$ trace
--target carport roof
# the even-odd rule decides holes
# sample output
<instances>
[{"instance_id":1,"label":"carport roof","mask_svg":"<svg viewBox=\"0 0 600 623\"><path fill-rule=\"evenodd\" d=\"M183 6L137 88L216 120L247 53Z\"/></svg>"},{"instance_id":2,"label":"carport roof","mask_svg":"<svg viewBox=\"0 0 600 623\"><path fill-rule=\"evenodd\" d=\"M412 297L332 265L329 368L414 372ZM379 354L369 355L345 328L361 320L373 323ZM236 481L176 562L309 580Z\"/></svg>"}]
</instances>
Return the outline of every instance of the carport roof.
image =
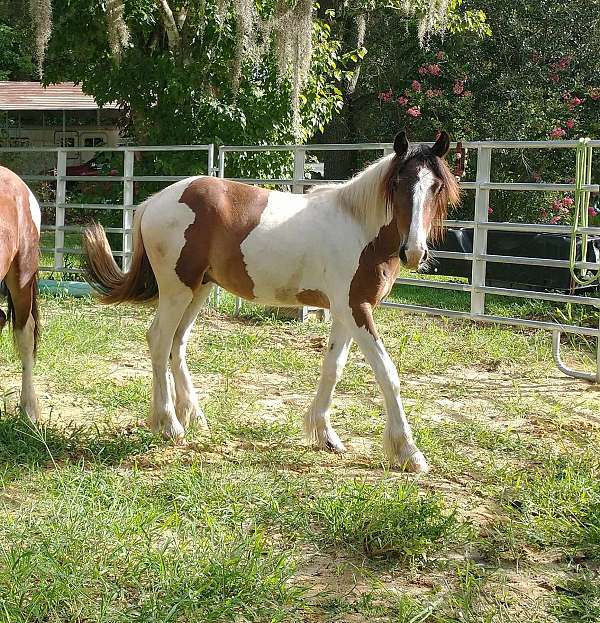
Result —
<instances>
[{"instance_id":1,"label":"carport roof","mask_svg":"<svg viewBox=\"0 0 600 623\"><path fill-rule=\"evenodd\" d=\"M0 111L23 110L48 111L55 110L97 110L99 107L93 97L83 93L80 86L70 82L59 83L45 87L38 82L22 82L0 81ZM117 109L118 105L114 102L104 105L102 109Z\"/></svg>"}]
</instances>

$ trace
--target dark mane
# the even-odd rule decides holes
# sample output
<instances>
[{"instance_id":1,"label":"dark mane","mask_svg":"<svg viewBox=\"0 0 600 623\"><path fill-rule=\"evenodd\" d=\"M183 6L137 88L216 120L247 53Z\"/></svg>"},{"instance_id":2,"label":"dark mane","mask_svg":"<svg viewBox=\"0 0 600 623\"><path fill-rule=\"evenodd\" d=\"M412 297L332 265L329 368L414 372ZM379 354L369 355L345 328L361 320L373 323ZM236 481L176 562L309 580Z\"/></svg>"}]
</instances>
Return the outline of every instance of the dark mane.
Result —
<instances>
[{"instance_id":1,"label":"dark mane","mask_svg":"<svg viewBox=\"0 0 600 623\"><path fill-rule=\"evenodd\" d=\"M444 221L447 216L449 205L457 205L460 201L461 191L457 180L449 168L445 160L435 155L429 146L422 144L411 144L406 155L402 160L396 155L392 160L389 168L382 181L382 188L387 207L391 210L395 192L396 181L408 162L415 159L419 164L428 168L443 182L443 188L436 198L435 213L429 237L432 241L440 240L444 230Z\"/></svg>"}]
</instances>

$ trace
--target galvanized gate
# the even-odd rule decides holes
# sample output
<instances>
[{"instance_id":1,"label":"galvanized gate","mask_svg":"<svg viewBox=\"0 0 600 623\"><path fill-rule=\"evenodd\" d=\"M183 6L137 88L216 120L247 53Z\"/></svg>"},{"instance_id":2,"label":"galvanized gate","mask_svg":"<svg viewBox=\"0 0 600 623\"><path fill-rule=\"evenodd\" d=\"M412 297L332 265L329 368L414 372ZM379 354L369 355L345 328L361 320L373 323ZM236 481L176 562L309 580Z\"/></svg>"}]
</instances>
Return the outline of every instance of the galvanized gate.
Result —
<instances>
[{"instance_id":1,"label":"galvanized gate","mask_svg":"<svg viewBox=\"0 0 600 623\"><path fill-rule=\"evenodd\" d=\"M578 141L479 141L463 143L463 148L477 153L477 168L475 180L461 182L462 188L475 190L475 208L473 221L447 220L447 226L473 229L473 253L433 252L437 257L470 260L472 264L470 283L455 283L417 278L398 278L397 284L468 292L470 297L470 311L461 311L385 301L384 305L412 312L467 319L475 321L550 330L553 335L553 354L557 367L567 375L600 383L600 297L586 296L486 286L486 270L489 263L517 264L569 269L569 260L562 260L488 254L487 240L489 231L556 233L572 234L569 226L508 222L490 222L488 218L489 194L495 190L529 192L550 191L573 192L576 184L494 182L491 178L493 153L498 150L551 149L577 149ZM53 265L42 268L49 271L75 273L81 271L64 266L64 254L81 254L81 249L65 247L65 232L80 231L81 227L65 225L65 210L101 209L122 211L122 226L106 230L122 235L122 250L114 254L123 258L123 265L127 267L131 253L131 231L134 205L134 184L146 182L173 182L187 176L135 176L135 152L202 152L206 154L206 172L210 175L227 176L227 155L263 152L289 152L293 158L293 176L286 179L234 178L248 183L286 186L293 192L302 193L305 187L337 180L306 179L306 154L327 151L369 151L384 154L392 152L392 145L387 143L366 143L337 145L221 146L218 152L218 167L214 166L214 145L121 147L117 148L0 148L0 152L54 152L56 156L56 171L50 175L22 175L26 181L48 181L56 184L55 202L49 205L55 209L55 223L43 227L54 232L54 246L43 249L53 253ZM123 152L123 175L95 176L93 181L122 184L122 204L75 204L67 202L66 184L70 181L90 181L90 177L67 175L67 156L70 151L85 152ZM490 294L593 306L598 312L598 327L589 327L486 314L486 296ZM562 332L596 338L597 360L595 373L572 370L562 362L560 348ZM575 262L575 268L600 271L600 262ZM600 235L600 226L579 229L578 234ZM584 184L583 190L596 193L600 192L599 184ZM600 141L589 141L589 148L600 148Z\"/></svg>"}]
</instances>

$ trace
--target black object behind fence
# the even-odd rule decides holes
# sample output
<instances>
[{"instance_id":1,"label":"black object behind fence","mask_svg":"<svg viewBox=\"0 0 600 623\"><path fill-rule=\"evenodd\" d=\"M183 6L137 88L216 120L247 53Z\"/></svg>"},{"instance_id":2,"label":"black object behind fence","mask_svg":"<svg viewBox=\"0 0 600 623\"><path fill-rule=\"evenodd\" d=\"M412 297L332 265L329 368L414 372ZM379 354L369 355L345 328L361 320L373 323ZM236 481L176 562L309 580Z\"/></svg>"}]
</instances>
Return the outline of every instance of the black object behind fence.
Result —
<instances>
[{"instance_id":1,"label":"black object behind fence","mask_svg":"<svg viewBox=\"0 0 600 623\"><path fill-rule=\"evenodd\" d=\"M572 283L569 269L494 262L488 262L486 270L486 285L492 287L546 291L572 292L583 288ZM487 254L549 259L568 260L570 252L570 236L559 234L518 232L488 231ZM435 250L468 253L473 253L473 229L448 229L445 239L431 248ZM430 268L424 272L431 274L465 277L470 279L472 262L468 260L450 259L437 257ZM600 262L600 236L588 236L587 262ZM581 260L581 242L578 242L577 259Z\"/></svg>"}]
</instances>

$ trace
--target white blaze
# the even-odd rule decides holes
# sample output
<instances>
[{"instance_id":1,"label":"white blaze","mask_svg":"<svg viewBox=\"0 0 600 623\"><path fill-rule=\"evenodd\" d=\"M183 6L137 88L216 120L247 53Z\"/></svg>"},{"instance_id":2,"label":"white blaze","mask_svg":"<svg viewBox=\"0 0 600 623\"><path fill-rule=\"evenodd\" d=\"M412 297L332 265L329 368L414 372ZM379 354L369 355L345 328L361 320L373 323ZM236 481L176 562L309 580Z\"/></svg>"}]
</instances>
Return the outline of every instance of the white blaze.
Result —
<instances>
[{"instance_id":1,"label":"white blaze","mask_svg":"<svg viewBox=\"0 0 600 623\"><path fill-rule=\"evenodd\" d=\"M420 253L419 258L427 248L427 237L424 225L424 217L425 204L428 194L435 179L431 171L426 168L421 168L418 174L418 178L413 191L413 204L411 224L408 238L406 251L407 255L414 253Z\"/></svg>"}]
</instances>

